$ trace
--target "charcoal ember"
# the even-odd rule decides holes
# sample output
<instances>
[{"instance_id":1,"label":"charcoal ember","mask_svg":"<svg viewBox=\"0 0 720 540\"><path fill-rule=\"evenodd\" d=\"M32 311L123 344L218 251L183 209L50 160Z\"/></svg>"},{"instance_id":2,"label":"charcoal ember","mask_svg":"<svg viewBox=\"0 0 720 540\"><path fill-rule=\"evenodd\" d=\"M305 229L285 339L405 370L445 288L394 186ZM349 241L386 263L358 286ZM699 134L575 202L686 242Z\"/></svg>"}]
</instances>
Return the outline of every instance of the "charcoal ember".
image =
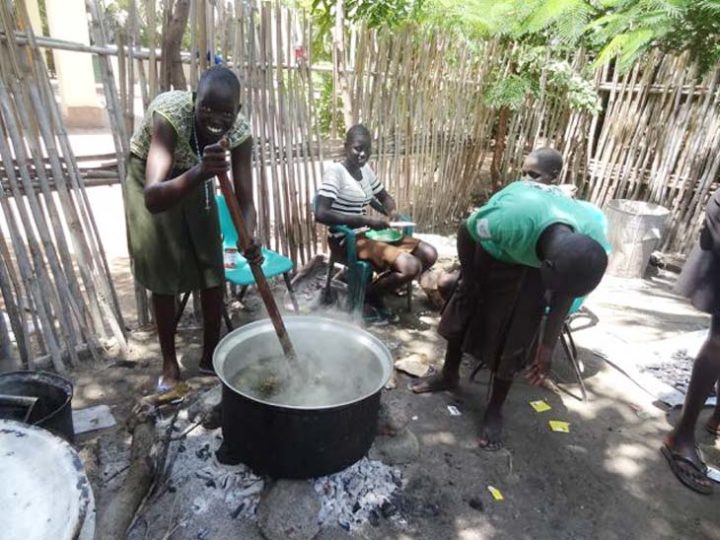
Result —
<instances>
[{"instance_id":1,"label":"charcoal ember","mask_svg":"<svg viewBox=\"0 0 720 540\"><path fill-rule=\"evenodd\" d=\"M402 477L400 471L379 462L364 458L348 468L338 473L317 479L314 486L321 503L319 521L323 527L338 526L347 531L351 531L374 519L373 514L379 519L384 504L388 502L397 489Z\"/></svg>"},{"instance_id":2,"label":"charcoal ember","mask_svg":"<svg viewBox=\"0 0 720 540\"><path fill-rule=\"evenodd\" d=\"M378 526L380 522L380 517L377 511L377 510L374 509L369 512L368 520L372 526Z\"/></svg>"},{"instance_id":3,"label":"charcoal ember","mask_svg":"<svg viewBox=\"0 0 720 540\"><path fill-rule=\"evenodd\" d=\"M207 461L211 456L210 445L211 444L207 443L200 448L195 452L196 456L203 461Z\"/></svg>"},{"instance_id":4,"label":"charcoal ember","mask_svg":"<svg viewBox=\"0 0 720 540\"><path fill-rule=\"evenodd\" d=\"M381 506L380 509L382 516L387 519L391 517L397 513L397 507L389 501L385 501Z\"/></svg>"},{"instance_id":5,"label":"charcoal ember","mask_svg":"<svg viewBox=\"0 0 720 540\"><path fill-rule=\"evenodd\" d=\"M391 502L396 505L400 512L403 516L424 517L439 517L443 512L441 502L441 491L436 481L427 475L421 474L411 479L403 492L397 493Z\"/></svg>"},{"instance_id":6,"label":"charcoal ember","mask_svg":"<svg viewBox=\"0 0 720 540\"><path fill-rule=\"evenodd\" d=\"M472 497L468 502L469 506L474 509L478 511L483 512L484 510L484 506L482 500L478 497Z\"/></svg>"}]
</instances>

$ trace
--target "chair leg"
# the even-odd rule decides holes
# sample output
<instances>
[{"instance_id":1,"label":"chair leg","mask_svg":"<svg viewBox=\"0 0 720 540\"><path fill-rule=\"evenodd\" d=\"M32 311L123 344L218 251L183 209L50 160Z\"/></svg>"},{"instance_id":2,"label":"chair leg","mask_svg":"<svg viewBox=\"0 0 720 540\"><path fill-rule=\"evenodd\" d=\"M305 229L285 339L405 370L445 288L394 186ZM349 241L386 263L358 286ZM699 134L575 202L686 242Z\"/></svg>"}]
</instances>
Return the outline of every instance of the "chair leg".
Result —
<instances>
[{"instance_id":1,"label":"chair leg","mask_svg":"<svg viewBox=\"0 0 720 540\"><path fill-rule=\"evenodd\" d=\"M243 298L248 289L248 286L246 285L243 286L242 285L239 292L238 292L236 297L238 301L242 301Z\"/></svg>"},{"instance_id":2,"label":"chair leg","mask_svg":"<svg viewBox=\"0 0 720 540\"><path fill-rule=\"evenodd\" d=\"M178 309L174 323L176 330L183 313L186 306L191 293L191 291L187 291L189 292L185 292L181 300L180 305Z\"/></svg>"},{"instance_id":3,"label":"chair leg","mask_svg":"<svg viewBox=\"0 0 720 540\"><path fill-rule=\"evenodd\" d=\"M223 300L222 307L222 315L228 330L228 332L232 331L234 328L230 317L228 312L226 303Z\"/></svg>"},{"instance_id":4,"label":"chair leg","mask_svg":"<svg viewBox=\"0 0 720 540\"><path fill-rule=\"evenodd\" d=\"M411 281L406 285L407 289L406 293L407 299L407 309L408 313L412 313L412 300L413 282Z\"/></svg>"},{"instance_id":5,"label":"chair leg","mask_svg":"<svg viewBox=\"0 0 720 540\"><path fill-rule=\"evenodd\" d=\"M325 286L323 290L323 296L322 300L324 304L329 304L331 300L331 283L334 269L335 259L331 254L329 261L329 266Z\"/></svg>"},{"instance_id":6,"label":"chair leg","mask_svg":"<svg viewBox=\"0 0 720 540\"><path fill-rule=\"evenodd\" d=\"M290 278L289 273L285 272L283 275L290 297L293 308L296 314L299 314L299 306L295 297Z\"/></svg>"},{"instance_id":7,"label":"chair leg","mask_svg":"<svg viewBox=\"0 0 720 540\"><path fill-rule=\"evenodd\" d=\"M560 339L564 352L569 362L573 368L577 379L580 385L582 396L582 401L587 401L587 393L584 381L582 377L582 373L581 362L579 362L576 348L575 348L569 328L566 324L562 333Z\"/></svg>"},{"instance_id":8,"label":"chair leg","mask_svg":"<svg viewBox=\"0 0 720 540\"><path fill-rule=\"evenodd\" d=\"M572 333L571 329L568 322L566 322L563 327L563 331L568 339L568 342L574 358L575 358L581 373L584 373L584 365L582 361L579 357L577 350Z\"/></svg>"}]
</instances>

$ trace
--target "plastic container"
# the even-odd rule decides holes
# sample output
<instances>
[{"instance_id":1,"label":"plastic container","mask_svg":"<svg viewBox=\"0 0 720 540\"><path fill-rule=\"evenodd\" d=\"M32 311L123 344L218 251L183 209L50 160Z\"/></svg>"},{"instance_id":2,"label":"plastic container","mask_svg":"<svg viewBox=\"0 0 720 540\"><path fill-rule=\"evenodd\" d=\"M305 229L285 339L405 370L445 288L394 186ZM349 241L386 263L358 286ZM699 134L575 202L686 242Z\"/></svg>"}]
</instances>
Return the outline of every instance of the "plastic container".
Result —
<instances>
[{"instance_id":1,"label":"plastic container","mask_svg":"<svg viewBox=\"0 0 720 540\"><path fill-rule=\"evenodd\" d=\"M608 268L608 274L621 277L638 278L643 276L648 265L652 252L656 250L660 244L668 222L670 211L662 206L645 202L620 199L609 201L604 210L608 221L608 235L612 248Z\"/></svg>"},{"instance_id":2,"label":"plastic container","mask_svg":"<svg viewBox=\"0 0 720 540\"><path fill-rule=\"evenodd\" d=\"M238 250L234 248L225 248L224 253L224 267L228 269L232 269L236 267L238 258Z\"/></svg>"}]
</instances>

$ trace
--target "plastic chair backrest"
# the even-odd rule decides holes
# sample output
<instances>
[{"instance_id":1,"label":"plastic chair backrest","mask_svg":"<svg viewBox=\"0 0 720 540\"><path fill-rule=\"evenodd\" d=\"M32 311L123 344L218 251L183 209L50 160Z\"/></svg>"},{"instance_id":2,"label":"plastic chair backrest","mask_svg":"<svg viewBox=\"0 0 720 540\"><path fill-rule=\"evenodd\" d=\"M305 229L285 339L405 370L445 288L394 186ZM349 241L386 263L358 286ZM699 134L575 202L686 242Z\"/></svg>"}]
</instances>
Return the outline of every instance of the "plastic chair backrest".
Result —
<instances>
[{"instance_id":1,"label":"plastic chair backrest","mask_svg":"<svg viewBox=\"0 0 720 540\"><path fill-rule=\"evenodd\" d=\"M232 220L228 207L223 195L217 195L216 199L218 210L218 216L220 224L221 233L223 240L223 248L226 249L230 248L237 249L238 238L237 231Z\"/></svg>"}]
</instances>

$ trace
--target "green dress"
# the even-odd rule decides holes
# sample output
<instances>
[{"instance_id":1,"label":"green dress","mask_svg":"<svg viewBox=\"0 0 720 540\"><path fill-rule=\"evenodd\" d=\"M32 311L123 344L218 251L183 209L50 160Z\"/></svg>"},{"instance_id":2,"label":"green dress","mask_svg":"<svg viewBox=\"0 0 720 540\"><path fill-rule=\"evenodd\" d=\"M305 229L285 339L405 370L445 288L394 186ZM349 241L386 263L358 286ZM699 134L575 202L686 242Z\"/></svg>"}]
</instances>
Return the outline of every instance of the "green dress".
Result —
<instances>
[{"instance_id":1,"label":"green dress","mask_svg":"<svg viewBox=\"0 0 720 540\"><path fill-rule=\"evenodd\" d=\"M199 184L177 204L168 210L153 214L145 206L144 194L146 161L150 145L154 113L163 116L177 133L177 143L174 155L174 169L168 178L182 174L200 161L191 146L193 119L192 92L172 91L158 95L149 106L146 116L131 139L126 181L123 193L126 211L129 252L131 256L133 273L137 281L153 293L174 295L187 291L218 286L224 282L224 273L221 234L218 219L214 185ZM249 125L244 117L240 113L228 134L231 149L240 145L250 137Z\"/></svg>"}]
</instances>

